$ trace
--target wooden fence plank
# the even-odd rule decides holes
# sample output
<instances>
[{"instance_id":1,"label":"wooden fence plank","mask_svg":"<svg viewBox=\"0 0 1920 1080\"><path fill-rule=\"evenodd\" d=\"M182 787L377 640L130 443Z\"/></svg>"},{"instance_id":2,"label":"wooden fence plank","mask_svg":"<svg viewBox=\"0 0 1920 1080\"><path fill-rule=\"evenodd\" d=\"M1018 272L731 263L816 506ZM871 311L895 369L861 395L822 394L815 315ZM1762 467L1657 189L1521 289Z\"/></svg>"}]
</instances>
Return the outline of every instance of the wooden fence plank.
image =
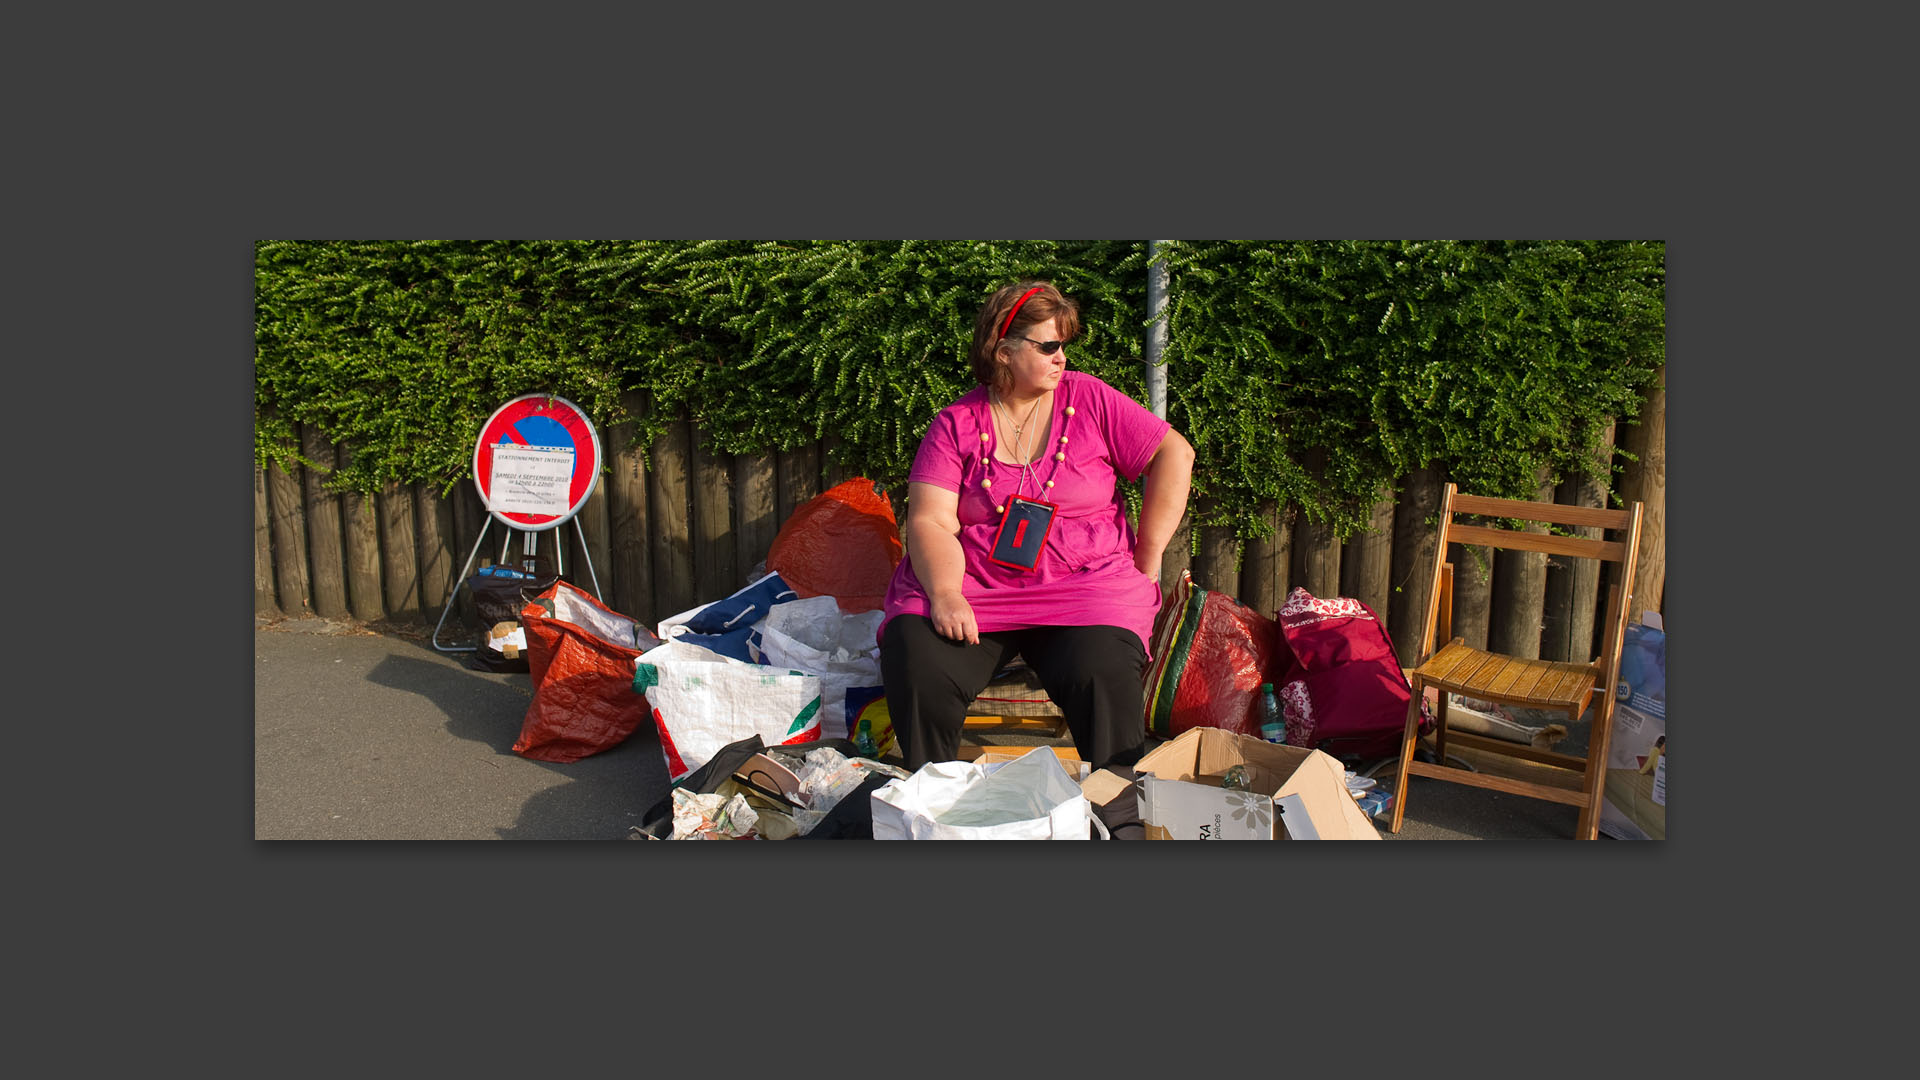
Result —
<instances>
[{"instance_id":1,"label":"wooden fence plank","mask_svg":"<svg viewBox=\"0 0 1920 1080\"><path fill-rule=\"evenodd\" d=\"M1436 646L1443 644L1453 636L1462 637L1468 646L1482 650L1487 649L1490 611L1493 548L1450 544L1450 560L1454 566L1452 594L1452 623L1450 633L1444 631L1437 635Z\"/></svg>"},{"instance_id":2,"label":"wooden fence plank","mask_svg":"<svg viewBox=\"0 0 1920 1080\"><path fill-rule=\"evenodd\" d=\"M587 548L585 555L591 558L592 569L583 566L585 587L592 588L596 574L600 593L599 598L610 606L615 594L612 581L611 511L609 479L604 470L594 490L581 511L581 531L585 538Z\"/></svg>"},{"instance_id":3,"label":"wooden fence plank","mask_svg":"<svg viewBox=\"0 0 1920 1080\"><path fill-rule=\"evenodd\" d=\"M272 541L276 597L281 611L290 616L301 616L311 613L304 506L300 480L276 464L267 467L267 488L271 537Z\"/></svg>"},{"instance_id":4,"label":"wooden fence plank","mask_svg":"<svg viewBox=\"0 0 1920 1080\"><path fill-rule=\"evenodd\" d=\"M1489 650L1508 656L1539 660L1543 622L1547 554L1542 552L1502 549L1495 552L1489 619ZM1543 469L1533 501L1550 502L1554 496L1551 476ZM1546 524L1528 523L1521 530L1527 533L1545 536L1549 530Z\"/></svg>"},{"instance_id":5,"label":"wooden fence plank","mask_svg":"<svg viewBox=\"0 0 1920 1080\"><path fill-rule=\"evenodd\" d=\"M474 550L484 530L490 542L501 536L501 527L496 524L489 526L489 516L483 501L470 475L458 481L448 498L452 511L453 528L451 548L453 553L451 587L457 591L455 605L448 617L449 624L459 621L462 626L469 626L477 619L470 590L464 587L465 579L493 557L485 550ZM460 640L456 633L448 631L446 641ZM495 549L492 555L497 555L498 544L494 542L484 545Z\"/></svg>"},{"instance_id":6,"label":"wooden fence plank","mask_svg":"<svg viewBox=\"0 0 1920 1080\"><path fill-rule=\"evenodd\" d=\"M733 484L730 458L713 453L696 432L691 445L692 475L692 549L695 592L694 603L710 602L726 597L743 585L733 533Z\"/></svg>"},{"instance_id":7,"label":"wooden fence plank","mask_svg":"<svg viewBox=\"0 0 1920 1080\"><path fill-rule=\"evenodd\" d=\"M904 481L884 491L893 515L898 537L904 550L906 539L905 531L908 485Z\"/></svg>"},{"instance_id":8,"label":"wooden fence plank","mask_svg":"<svg viewBox=\"0 0 1920 1080\"><path fill-rule=\"evenodd\" d=\"M1593 644L1598 616L1600 563L1590 559L1550 556L1548 562L1541 651L1541 658L1557 662L1582 663L1593 659L1597 648ZM1606 498L1606 466L1612 455L1614 423L1607 421L1603 427L1598 460L1585 470L1572 473L1555 489L1555 501L1579 506L1604 507ZM1570 531L1581 538L1600 539L1604 530L1595 526L1573 526Z\"/></svg>"},{"instance_id":9,"label":"wooden fence plank","mask_svg":"<svg viewBox=\"0 0 1920 1080\"><path fill-rule=\"evenodd\" d=\"M1391 583L1391 566L1395 501L1391 489L1375 504L1367 530L1356 534L1347 540L1341 553L1340 596L1355 598L1367 604L1381 620L1387 617Z\"/></svg>"},{"instance_id":10,"label":"wooden fence plank","mask_svg":"<svg viewBox=\"0 0 1920 1080\"><path fill-rule=\"evenodd\" d=\"M280 613L275 594L272 539L265 470L257 464L254 469L253 502L254 532L254 576L255 610L260 614L275 615Z\"/></svg>"},{"instance_id":11,"label":"wooden fence plank","mask_svg":"<svg viewBox=\"0 0 1920 1080\"><path fill-rule=\"evenodd\" d=\"M1194 535L1190 514L1181 520L1163 552L1160 575L1162 596L1169 595L1183 572L1190 572L1192 568Z\"/></svg>"},{"instance_id":12,"label":"wooden fence plank","mask_svg":"<svg viewBox=\"0 0 1920 1080\"><path fill-rule=\"evenodd\" d=\"M419 574L414 531L413 493L410 487L395 481L388 483L377 497L384 604L388 616L394 618L413 618L419 615Z\"/></svg>"},{"instance_id":13,"label":"wooden fence plank","mask_svg":"<svg viewBox=\"0 0 1920 1080\"><path fill-rule=\"evenodd\" d=\"M603 474L575 517L552 530L553 543L563 545L567 581L611 606L614 595L610 580L609 517L607 477Z\"/></svg>"},{"instance_id":14,"label":"wooden fence plank","mask_svg":"<svg viewBox=\"0 0 1920 1080\"><path fill-rule=\"evenodd\" d=\"M341 513L338 496L324 488L324 483L335 467L334 446L311 424L301 424L300 431L303 454L312 464L302 470L303 504L313 613L323 618L340 619L348 615Z\"/></svg>"},{"instance_id":15,"label":"wooden fence plank","mask_svg":"<svg viewBox=\"0 0 1920 1080\"><path fill-rule=\"evenodd\" d=\"M771 453L739 455L732 460L734 489L737 553L736 558L743 584L755 566L764 563L778 526L775 463Z\"/></svg>"},{"instance_id":16,"label":"wooden fence plank","mask_svg":"<svg viewBox=\"0 0 1920 1080\"><path fill-rule=\"evenodd\" d=\"M1339 595L1340 581L1340 547L1334 538L1331 522L1311 521L1307 513L1299 511L1296 515L1293 540L1291 575L1295 587L1303 587L1316 598L1331 598ZM1302 465L1310 476L1320 477L1327 465L1327 452L1322 446L1308 450Z\"/></svg>"},{"instance_id":17,"label":"wooden fence plank","mask_svg":"<svg viewBox=\"0 0 1920 1080\"><path fill-rule=\"evenodd\" d=\"M1640 622L1643 611L1662 611L1665 568L1665 395L1663 366L1654 382L1637 422L1627 427L1619 442L1639 460L1626 460L1620 486L1621 506L1630 506L1634 500L1644 503L1639 547L1627 618L1628 625Z\"/></svg>"},{"instance_id":18,"label":"wooden fence plank","mask_svg":"<svg viewBox=\"0 0 1920 1080\"><path fill-rule=\"evenodd\" d=\"M456 574L467 566L469 556L473 556L472 567L478 569L481 558L488 557L486 552L474 553L474 544L487 524L487 513L483 502L470 478L463 478L448 496L453 512L452 548L457 561L454 570ZM496 538L500 531L497 527L487 530Z\"/></svg>"},{"instance_id":19,"label":"wooden fence plank","mask_svg":"<svg viewBox=\"0 0 1920 1080\"><path fill-rule=\"evenodd\" d=\"M776 455L776 515L782 528L794 511L821 493L821 474L818 442L808 442Z\"/></svg>"},{"instance_id":20,"label":"wooden fence plank","mask_svg":"<svg viewBox=\"0 0 1920 1080\"><path fill-rule=\"evenodd\" d=\"M695 599L691 523L690 494L691 479L690 426L682 420L668 424L652 447L651 457L655 467L648 473L648 508L651 516L655 623L692 607Z\"/></svg>"},{"instance_id":21,"label":"wooden fence plank","mask_svg":"<svg viewBox=\"0 0 1920 1080\"><path fill-rule=\"evenodd\" d=\"M1392 590L1388 602L1388 626L1399 663L1403 668L1415 666L1419 659L1432 586L1438 539L1437 522L1429 521L1437 513L1445 482L1440 470L1423 467L1411 471L1400 481L1400 496L1394 510L1391 564Z\"/></svg>"},{"instance_id":22,"label":"wooden fence plank","mask_svg":"<svg viewBox=\"0 0 1920 1080\"><path fill-rule=\"evenodd\" d=\"M440 496L435 483L416 484L414 491L414 511L422 616L430 621L437 621L441 616L454 573L460 568L454 563L452 509L451 502Z\"/></svg>"},{"instance_id":23,"label":"wooden fence plank","mask_svg":"<svg viewBox=\"0 0 1920 1080\"><path fill-rule=\"evenodd\" d=\"M1283 603L1289 589L1292 525L1292 509L1283 510L1277 503L1267 503L1261 513L1275 530L1267 537L1247 540L1243 546L1238 595L1242 603L1271 619Z\"/></svg>"},{"instance_id":24,"label":"wooden fence plank","mask_svg":"<svg viewBox=\"0 0 1920 1080\"><path fill-rule=\"evenodd\" d=\"M1335 540L1331 523L1311 521L1305 513L1296 514L1293 541L1291 575L1295 585L1304 588L1316 598L1331 598L1339 595L1341 545Z\"/></svg>"},{"instance_id":25,"label":"wooden fence plank","mask_svg":"<svg viewBox=\"0 0 1920 1080\"><path fill-rule=\"evenodd\" d=\"M1237 597L1239 581L1238 561L1239 544L1231 528L1223 526L1194 526L1198 534L1197 549L1190 566L1195 583L1214 591ZM1196 516L1204 516L1217 507L1217 500L1210 496L1197 500Z\"/></svg>"},{"instance_id":26,"label":"wooden fence plank","mask_svg":"<svg viewBox=\"0 0 1920 1080\"><path fill-rule=\"evenodd\" d=\"M341 497L346 586L349 609L354 618L364 621L377 620L385 614L380 571L380 551L377 504L373 498L358 492L346 492ZM336 452L342 467L351 463L351 452L343 446Z\"/></svg>"},{"instance_id":27,"label":"wooden fence plank","mask_svg":"<svg viewBox=\"0 0 1920 1080\"><path fill-rule=\"evenodd\" d=\"M610 607L635 618L651 630L667 612L658 612L655 608L648 506L648 472L645 461L645 447L634 443L634 421L614 425L610 450L613 469L607 478L610 543L609 572L612 582ZM630 392L622 397L629 411L639 416L647 406L641 394Z\"/></svg>"}]
</instances>

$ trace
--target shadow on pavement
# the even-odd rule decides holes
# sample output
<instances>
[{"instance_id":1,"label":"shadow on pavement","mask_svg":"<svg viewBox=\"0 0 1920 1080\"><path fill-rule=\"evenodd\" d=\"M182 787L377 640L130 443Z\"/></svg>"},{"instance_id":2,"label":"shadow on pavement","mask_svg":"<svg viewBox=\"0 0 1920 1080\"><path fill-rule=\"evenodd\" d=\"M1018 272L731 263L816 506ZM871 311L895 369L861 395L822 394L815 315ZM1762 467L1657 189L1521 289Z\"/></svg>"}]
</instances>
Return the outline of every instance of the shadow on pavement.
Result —
<instances>
[{"instance_id":1,"label":"shadow on pavement","mask_svg":"<svg viewBox=\"0 0 1920 1080\"><path fill-rule=\"evenodd\" d=\"M530 679L525 675L485 673L430 660L391 655L381 660L368 674L369 681L388 688L419 695L445 714L447 731L458 737L487 744L503 754L510 752L533 694Z\"/></svg>"},{"instance_id":2,"label":"shadow on pavement","mask_svg":"<svg viewBox=\"0 0 1920 1080\"><path fill-rule=\"evenodd\" d=\"M534 690L527 674L483 672L465 667L462 654L441 653L421 641L434 659L394 655L381 660L369 673L368 679L379 685L419 695L445 716L445 731L457 738L482 744L512 761L510 768L536 768L565 778L568 783L544 788L527 798L512 826L497 830L502 839L626 839L630 828L668 791L668 774L656 731L644 721L626 741L612 748L571 763L540 762L513 753Z\"/></svg>"}]
</instances>

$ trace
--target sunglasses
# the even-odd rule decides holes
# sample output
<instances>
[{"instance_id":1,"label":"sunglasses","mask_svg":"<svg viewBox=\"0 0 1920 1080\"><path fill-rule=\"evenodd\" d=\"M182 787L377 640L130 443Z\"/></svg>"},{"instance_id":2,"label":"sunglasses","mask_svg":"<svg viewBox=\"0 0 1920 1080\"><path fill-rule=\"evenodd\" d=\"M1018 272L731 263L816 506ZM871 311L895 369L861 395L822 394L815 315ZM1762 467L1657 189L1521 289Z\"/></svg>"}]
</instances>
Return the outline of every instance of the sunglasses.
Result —
<instances>
[{"instance_id":1,"label":"sunglasses","mask_svg":"<svg viewBox=\"0 0 1920 1080\"><path fill-rule=\"evenodd\" d=\"M1028 342L1033 345L1044 355L1052 355L1061 349L1065 342L1058 340L1040 341L1021 335L1006 335L1009 337Z\"/></svg>"}]
</instances>

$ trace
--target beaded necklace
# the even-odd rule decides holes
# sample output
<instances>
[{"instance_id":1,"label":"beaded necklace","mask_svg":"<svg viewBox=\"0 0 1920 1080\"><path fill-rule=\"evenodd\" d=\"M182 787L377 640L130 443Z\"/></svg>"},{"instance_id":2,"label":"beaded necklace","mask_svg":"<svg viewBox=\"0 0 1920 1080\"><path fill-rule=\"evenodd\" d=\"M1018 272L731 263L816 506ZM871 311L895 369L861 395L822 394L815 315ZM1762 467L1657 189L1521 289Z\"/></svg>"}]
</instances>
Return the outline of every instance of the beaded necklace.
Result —
<instances>
[{"instance_id":1,"label":"beaded necklace","mask_svg":"<svg viewBox=\"0 0 1920 1080\"><path fill-rule=\"evenodd\" d=\"M1024 430L1031 425L1039 403L1037 398L1026 421L1019 425L1014 425L1010 415L1001 404L1001 410L1014 430L1016 438L1015 455L1020 461L1016 496L1024 497L1025 488L1030 480L1036 480L1024 449ZM1063 410L1062 432L1058 440L1061 448L1052 455L1054 463L1047 479L1036 488L1038 494L1044 495L1056 485L1054 477L1066 456L1064 448L1070 439L1065 432L1065 419L1075 415L1075 408L1069 404ZM986 476L980 482L992 499L994 457L989 448L983 446ZM980 437L983 444L990 444L992 437L990 431L982 431ZM1003 515L1007 509L1003 503L995 503L994 512ZM990 413L992 405L998 405L995 395L989 393Z\"/></svg>"}]
</instances>

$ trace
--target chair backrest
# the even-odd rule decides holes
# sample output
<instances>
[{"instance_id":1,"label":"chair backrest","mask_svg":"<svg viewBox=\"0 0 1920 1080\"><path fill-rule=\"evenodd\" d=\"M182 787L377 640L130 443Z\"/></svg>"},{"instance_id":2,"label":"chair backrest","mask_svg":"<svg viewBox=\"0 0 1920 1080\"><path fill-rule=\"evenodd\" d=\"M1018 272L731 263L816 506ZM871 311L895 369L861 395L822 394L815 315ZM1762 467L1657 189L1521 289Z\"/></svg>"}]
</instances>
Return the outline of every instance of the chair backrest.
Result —
<instances>
[{"instance_id":1,"label":"chair backrest","mask_svg":"<svg viewBox=\"0 0 1920 1080\"><path fill-rule=\"evenodd\" d=\"M1609 677L1617 670L1641 532L1642 504L1637 502L1622 510L1461 494L1454 483L1446 484L1440 509L1440 535L1423 645L1428 654L1440 643L1437 638L1442 575L1450 543L1591 559L1620 565L1618 580L1610 590L1599 664ZM1460 516L1519 520L1554 525L1595 527L1616 532L1618 539L1597 539L1516 530L1458 521Z\"/></svg>"}]
</instances>

